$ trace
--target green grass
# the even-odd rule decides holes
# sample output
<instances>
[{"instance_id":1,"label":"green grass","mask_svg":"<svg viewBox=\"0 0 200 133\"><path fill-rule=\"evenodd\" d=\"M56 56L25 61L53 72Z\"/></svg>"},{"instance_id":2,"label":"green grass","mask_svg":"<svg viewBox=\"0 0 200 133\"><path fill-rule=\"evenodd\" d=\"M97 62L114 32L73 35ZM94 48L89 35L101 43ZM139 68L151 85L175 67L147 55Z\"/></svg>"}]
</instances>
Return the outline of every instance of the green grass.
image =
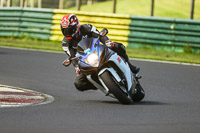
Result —
<instances>
[{"instance_id":1,"label":"green grass","mask_svg":"<svg viewBox=\"0 0 200 133\"><path fill-rule=\"evenodd\" d=\"M139 49L127 48L127 52L129 56L129 57L136 58L151 59L156 60L173 61L178 62L191 63L200 64L200 54L184 53L169 52L163 51L159 51L152 49L142 48ZM8 38L0 38L0 46L16 47L21 48L45 50L55 51L59 52L63 52L61 42L45 41L34 40L26 39Z\"/></svg>"},{"instance_id":2,"label":"green grass","mask_svg":"<svg viewBox=\"0 0 200 133\"><path fill-rule=\"evenodd\" d=\"M47 41L43 41L28 39L11 38L0 38L0 46L14 47L19 48L25 48L30 49L43 50L58 51L62 51L62 47L61 46L62 42Z\"/></svg>"},{"instance_id":3,"label":"green grass","mask_svg":"<svg viewBox=\"0 0 200 133\"><path fill-rule=\"evenodd\" d=\"M128 52L129 57L145 59L151 59L156 60L169 61L176 62L189 63L200 64L200 54L185 53L169 52L164 51L160 50L159 51L151 49L127 49L127 54Z\"/></svg>"},{"instance_id":4,"label":"green grass","mask_svg":"<svg viewBox=\"0 0 200 133\"><path fill-rule=\"evenodd\" d=\"M190 19L190 16L191 0L155 0L154 16L159 17L178 18ZM151 4L151 0L117 0L117 4L116 11L117 14L124 14L142 16L150 16ZM96 3L92 5L85 5L81 6L81 11L96 12L112 13L113 3L112 1L104 1L106 2L102 2ZM195 4L194 19L200 19L200 0L195 0ZM67 9L69 10L76 10L75 6L71 8Z\"/></svg>"}]
</instances>

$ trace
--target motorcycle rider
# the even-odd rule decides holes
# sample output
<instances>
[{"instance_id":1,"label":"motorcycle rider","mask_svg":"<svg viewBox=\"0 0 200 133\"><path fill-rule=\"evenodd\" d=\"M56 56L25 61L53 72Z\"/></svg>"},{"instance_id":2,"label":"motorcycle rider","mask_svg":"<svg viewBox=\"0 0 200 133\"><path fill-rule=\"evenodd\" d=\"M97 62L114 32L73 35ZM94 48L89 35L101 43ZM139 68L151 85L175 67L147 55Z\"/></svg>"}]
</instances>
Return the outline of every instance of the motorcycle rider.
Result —
<instances>
[{"instance_id":1,"label":"motorcycle rider","mask_svg":"<svg viewBox=\"0 0 200 133\"><path fill-rule=\"evenodd\" d=\"M60 24L62 33L64 36L63 40L62 41L62 47L66 54L68 59L75 57L76 52L77 48L77 44L82 40L88 38L96 38L101 35L100 34L98 30L93 25L89 24L80 25L80 23L76 15L72 14L68 14L62 17ZM107 36L101 36L100 39L101 43L103 43L107 45L107 47L111 48L112 50L116 52L127 61L133 73L135 73L135 74L139 72L140 68L137 67L132 65L130 62L128 57L126 53L125 47L123 44L115 42L110 41ZM85 75L81 73L78 67L78 62L77 60L73 60L70 62L74 65L77 75L74 84L76 88L80 91L83 91L91 89L96 89L96 87L88 81Z\"/></svg>"}]
</instances>

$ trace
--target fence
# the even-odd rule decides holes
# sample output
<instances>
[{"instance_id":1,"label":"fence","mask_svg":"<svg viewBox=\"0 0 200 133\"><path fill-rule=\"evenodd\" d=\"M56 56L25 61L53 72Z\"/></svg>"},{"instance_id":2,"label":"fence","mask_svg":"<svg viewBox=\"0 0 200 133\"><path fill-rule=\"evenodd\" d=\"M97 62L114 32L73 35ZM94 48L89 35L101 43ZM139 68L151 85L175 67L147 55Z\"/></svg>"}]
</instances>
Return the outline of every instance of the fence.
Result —
<instances>
[{"instance_id":1,"label":"fence","mask_svg":"<svg viewBox=\"0 0 200 133\"><path fill-rule=\"evenodd\" d=\"M163 0L148 0L132 1L128 0L126 5L121 8L118 8L122 6L116 6L122 4L125 4L121 1L119 0L0 0L0 7L6 6L9 7L24 7L39 8L68 9L72 7L77 7L73 9L80 11L85 9L80 8L85 5L89 5L87 8L94 4L94 3L101 2L106 2L110 6L104 7L104 10L98 10L98 11L95 9L96 12L100 12L105 11L105 8L110 8L109 12L115 13L132 14L146 16L159 16L164 14L158 12L163 12L163 13L167 11L170 15L165 16L165 15L162 17L172 17L171 15L172 13L177 15L176 17L195 19L199 19L200 1L200 0L182 0L184 1L176 0L168 0L164 2ZM124 12L124 10L127 6L130 10ZM183 10L183 7L187 7L186 11ZM174 6L180 6L179 9ZM135 9L139 7L141 9ZM182 12L178 11L182 9ZM147 12L145 13L140 13L142 12ZM144 10L148 9L148 11ZM164 9L164 11L162 10L160 9ZM139 11L134 11L137 10Z\"/></svg>"},{"instance_id":2,"label":"fence","mask_svg":"<svg viewBox=\"0 0 200 133\"><path fill-rule=\"evenodd\" d=\"M129 38L128 43L129 41L130 46L135 47L139 47L143 46L137 44L150 44L155 47L159 49L173 50L178 51L183 51L184 46L185 47L193 47L194 52L200 52L199 50L200 46L200 21L194 20L174 19L169 19L146 17L139 17L131 16L130 31Z\"/></svg>"},{"instance_id":3,"label":"fence","mask_svg":"<svg viewBox=\"0 0 200 133\"><path fill-rule=\"evenodd\" d=\"M0 8L0 36L25 37L36 38L40 39L44 39L48 40L50 38L51 34L52 18L53 14L53 10L49 9L39 9L21 8Z\"/></svg>"},{"instance_id":4,"label":"fence","mask_svg":"<svg viewBox=\"0 0 200 133\"><path fill-rule=\"evenodd\" d=\"M172 51L183 51L184 47L189 47L193 49L193 52L200 52L200 21L196 20L156 18L152 17L139 17L135 16L123 15L96 13L83 12L63 10L57 9L45 9L23 8L0 8L0 36L5 37L27 37L48 40L60 41L63 39L63 35L61 33L59 24L61 19L63 15L71 13L76 14L80 20L81 24L89 23L94 25L100 30L104 28L108 28L109 32L108 37L113 41L121 42L125 45L131 47L140 47L149 46L154 47L160 49L166 49Z\"/></svg>"},{"instance_id":5,"label":"fence","mask_svg":"<svg viewBox=\"0 0 200 133\"><path fill-rule=\"evenodd\" d=\"M63 16L67 13L74 14L76 14L79 19L79 22L80 20L81 24L85 24L89 23L93 25L98 29L100 30L106 27L108 30L109 28L109 38L114 41L119 41L127 45L128 40L128 36L130 32L129 29L129 23L131 22L130 17L129 15L125 16L123 14L123 16L111 14L100 14L84 12L72 11L63 10L55 9L54 12L53 21L51 22L55 25L52 28L52 37L49 39L54 40L60 40L64 37L61 34L60 30L60 26L59 24L62 17Z\"/></svg>"}]
</instances>

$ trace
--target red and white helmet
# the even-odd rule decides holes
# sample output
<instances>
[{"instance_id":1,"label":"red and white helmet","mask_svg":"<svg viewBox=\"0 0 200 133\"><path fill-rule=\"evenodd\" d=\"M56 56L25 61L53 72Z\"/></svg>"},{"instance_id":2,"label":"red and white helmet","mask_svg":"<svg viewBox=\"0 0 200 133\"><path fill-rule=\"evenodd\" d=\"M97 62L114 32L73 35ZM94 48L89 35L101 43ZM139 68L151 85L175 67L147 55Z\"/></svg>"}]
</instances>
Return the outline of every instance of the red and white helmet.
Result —
<instances>
[{"instance_id":1,"label":"red and white helmet","mask_svg":"<svg viewBox=\"0 0 200 133\"><path fill-rule=\"evenodd\" d=\"M77 17L75 16L77 15L72 14L68 14L64 16L63 17L61 20L61 24L60 22L62 32L65 37L73 37L77 35L80 29L80 23Z\"/></svg>"}]
</instances>

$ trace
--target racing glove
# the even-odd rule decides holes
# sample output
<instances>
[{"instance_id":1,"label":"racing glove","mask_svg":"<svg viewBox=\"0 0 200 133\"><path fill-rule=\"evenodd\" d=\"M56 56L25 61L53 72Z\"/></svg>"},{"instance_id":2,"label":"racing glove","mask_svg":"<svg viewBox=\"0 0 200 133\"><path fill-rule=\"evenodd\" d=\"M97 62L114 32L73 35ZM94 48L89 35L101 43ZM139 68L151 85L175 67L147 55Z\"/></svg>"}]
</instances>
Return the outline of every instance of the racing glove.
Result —
<instances>
[{"instance_id":1,"label":"racing glove","mask_svg":"<svg viewBox=\"0 0 200 133\"><path fill-rule=\"evenodd\" d=\"M114 42L113 42L109 40L108 39L105 43L107 47L111 48L114 47Z\"/></svg>"}]
</instances>

